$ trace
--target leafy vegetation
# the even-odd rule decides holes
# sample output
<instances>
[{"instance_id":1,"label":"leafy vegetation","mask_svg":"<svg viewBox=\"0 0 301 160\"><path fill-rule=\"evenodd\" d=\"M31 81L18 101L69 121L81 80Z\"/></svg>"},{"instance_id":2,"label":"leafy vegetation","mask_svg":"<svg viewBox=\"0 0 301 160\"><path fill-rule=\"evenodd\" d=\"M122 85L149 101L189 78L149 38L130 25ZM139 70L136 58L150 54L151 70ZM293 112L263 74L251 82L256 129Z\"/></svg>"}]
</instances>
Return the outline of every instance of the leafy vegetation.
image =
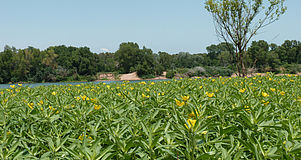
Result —
<instances>
[{"instance_id":1,"label":"leafy vegetation","mask_svg":"<svg viewBox=\"0 0 301 160\"><path fill-rule=\"evenodd\" d=\"M152 82L104 84L106 83L58 86L45 86L33 88L23 87L19 85L11 85L10 89L0 89L0 159L155 159L274 159L301 159L301 77L293 75L279 76L270 74L266 76L257 76L250 78L226 78L188 79Z\"/></svg>"}]
</instances>

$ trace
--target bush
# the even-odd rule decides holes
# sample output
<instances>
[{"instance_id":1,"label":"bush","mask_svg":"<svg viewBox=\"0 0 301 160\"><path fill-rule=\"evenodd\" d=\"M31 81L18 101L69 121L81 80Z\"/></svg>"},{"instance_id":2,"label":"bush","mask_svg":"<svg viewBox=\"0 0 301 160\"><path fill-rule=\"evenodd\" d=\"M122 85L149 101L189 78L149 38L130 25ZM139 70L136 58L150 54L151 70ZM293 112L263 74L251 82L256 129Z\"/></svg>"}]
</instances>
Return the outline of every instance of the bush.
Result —
<instances>
[{"instance_id":1,"label":"bush","mask_svg":"<svg viewBox=\"0 0 301 160\"><path fill-rule=\"evenodd\" d=\"M226 67L219 67L211 66L207 66L206 69L206 74L204 75L213 77L224 76L231 76L234 72L233 70Z\"/></svg>"},{"instance_id":2,"label":"bush","mask_svg":"<svg viewBox=\"0 0 301 160\"><path fill-rule=\"evenodd\" d=\"M198 66L199 67L195 67L193 68L194 76L201 76L205 75L206 70L202 67Z\"/></svg>"},{"instance_id":3,"label":"bush","mask_svg":"<svg viewBox=\"0 0 301 160\"><path fill-rule=\"evenodd\" d=\"M170 79L174 77L176 72L173 70L168 70L166 74L166 78L170 78Z\"/></svg>"},{"instance_id":4,"label":"bush","mask_svg":"<svg viewBox=\"0 0 301 160\"><path fill-rule=\"evenodd\" d=\"M187 68L177 68L176 73L183 74L188 74L186 73L190 70Z\"/></svg>"},{"instance_id":5,"label":"bush","mask_svg":"<svg viewBox=\"0 0 301 160\"><path fill-rule=\"evenodd\" d=\"M299 72L301 72L301 65L299 64L285 64L281 66L277 69L279 73L286 73L295 74Z\"/></svg>"},{"instance_id":6,"label":"bush","mask_svg":"<svg viewBox=\"0 0 301 160\"><path fill-rule=\"evenodd\" d=\"M160 74L161 76L164 70L164 69L162 65L158 65L153 69L155 70L155 74L160 76Z\"/></svg>"},{"instance_id":7,"label":"bush","mask_svg":"<svg viewBox=\"0 0 301 160\"><path fill-rule=\"evenodd\" d=\"M142 65L140 64L136 66L137 75L141 78L145 79L146 78L153 78L155 73L155 71L146 65Z\"/></svg>"},{"instance_id":8,"label":"bush","mask_svg":"<svg viewBox=\"0 0 301 160\"><path fill-rule=\"evenodd\" d=\"M195 74L194 70L193 69L189 69L187 73L185 74L189 77L193 77Z\"/></svg>"}]
</instances>

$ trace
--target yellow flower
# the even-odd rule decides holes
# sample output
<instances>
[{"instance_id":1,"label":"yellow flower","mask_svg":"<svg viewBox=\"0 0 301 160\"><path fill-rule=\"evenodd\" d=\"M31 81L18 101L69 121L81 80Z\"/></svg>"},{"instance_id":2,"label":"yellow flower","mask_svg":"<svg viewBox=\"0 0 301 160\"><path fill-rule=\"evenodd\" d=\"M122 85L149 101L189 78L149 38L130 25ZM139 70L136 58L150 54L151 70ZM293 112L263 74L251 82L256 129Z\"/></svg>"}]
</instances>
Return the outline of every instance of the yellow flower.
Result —
<instances>
[{"instance_id":1,"label":"yellow flower","mask_svg":"<svg viewBox=\"0 0 301 160\"><path fill-rule=\"evenodd\" d=\"M18 86L22 87L22 84L18 84Z\"/></svg>"},{"instance_id":2,"label":"yellow flower","mask_svg":"<svg viewBox=\"0 0 301 160\"><path fill-rule=\"evenodd\" d=\"M146 88L146 91L149 92L151 90L148 88Z\"/></svg>"},{"instance_id":3,"label":"yellow flower","mask_svg":"<svg viewBox=\"0 0 301 160\"><path fill-rule=\"evenodd\" d=\"M98 105L94 104L94 108L95 110L99 110L101 107L102 106Z\"/></svg>"},{"instance_id":4,"label":"yellow flower","mask_svg":"<svg viewBox=\"0 0 301 160\"><path fill-rule=\"evenodd\" d=\"M262 100L262 103L265 105L267 105L271 102L267 101Z\"/></svg>"},{"instance_id":5,"label":"yellow flower","mask_svg":"<svg viewBox=\"0 0 301 160\"><path fill-rule=\"evenodd\" d=\"M84 137L85 136L81 135L77 138L82 141Z\"/></svg>"},{"instance_id":6,"label":"yellow flower","mask_svg":"<svg viewBox=\"0 0 301 160\"><path fill-rule=\"evenodd\" d=\"M110 85L106 85L107 88L110 89Z\"/></svg>"},{"instance_id":7,"label":"yellow flower","mask_svg":"<svg viewBox=\"0 0 301 160\"><path fill-rule=\"evenodd\" d=\"M187 125L186 123L185 125L188 130L189 129L195 126L196 120L189 119L187 120L188 126Z\"/></svg>"},{"instance_id":8,"label":"yellow flower","mask_svg":"<svg viewBox=\"0 0 301 160\"><path fill-rule=\"evenodd\" d=\"M176 105L180 107L184 105L186 103L182 102L181 102L175 98L176 104Z\"/></svg>"},{"instance_id":9,"label":"yellow flower","mask_svg":"<svg viewBox=\"0 0 301 160\"><path fill-rule=\"evenodd\" d=\"M87 97L86 95L82 96L81 97L84 102L85 101Z\"/></svg>"},{"instance_id":10,"label":"yellow flower","mask_svg":"<svg viewBox=\"0 0 301 160\"><path fill-rule=\"evenodd\" d=\"M188 96L181 96L181 97L185 103L186 102L187 102L190 97Z\"/></svg>"},{"instance_id":11,"label":"yellow flower","mask_svg":"<svg viewBox=\"0 0 301 160\"><path fill-rule=\"evenodd\" d=\"M195 112L191 112L188 116L191 118L194 118L199 117L199 114L197 110L195 108ZM196 112L196 116L195 114Z\"/></svg>"},{"instance_id":12,"label":"yellow flower","mask_svg":"<svg viewBox=\"0 0 301 160\"><path fill-rule=\"evenodd\" d=\"M3 95L5 93L2 91L1 90L0 95Z\"/></svg>"},{"instance_id":13,"label":"yellow flower","mask_svg":"<svg viewBox=\"0 0 301 160\"><path fill-rule=\"evenodd\" d=\"M15 85L10 85L11 88L15 88Z\"/></svg>"},{"instance_id":14,"label":"yellow flower","mask_svg":"<svg viewBox=\"0 0 301 160\"><path fill-rule=\"evenodd\" d=\"M247 111L248 113L252 112L250 110L250 106L244 106L246 112Z\"/></svg>"},{"instance_id":15,"label":"yellow flower","mask_svg":"<svg viewBox=\"0 0 301 160\"><path fill-rule=\"evenodd\" d=\"M262 92L262 96L264 97L268 97L269 96L266 92Z\"/></svg>"},{"instance_id":16,"label":"yellow flower","mask_svg":"<svg viewBox=\"0 0 301 160\"><path fill-rule=\"evenodd\" d=\"M55 97L56 93L57 92L52 92L52 96L53 94Z\"/></svg>"},{"instance_id":17,"label":"yellow flower","mask_svg":"<svg viewBox=\"0 0 301 160\"><path fill-rule=\"evenodd\" d=\"M198 87L201 89L204 87L202 86Z\"/></svg>"},{"instance_id":18,"label":"yellow flower","mask_svg":"<svg viewBox=\"0 0 301 160\"><path fill-rule=\"evenodd\" d=\"M121 96L121 93L117 93L118 96Z\"/></svg>"},{"instance_id":19,"label":"yellow flower","mask_svg":"<svg viewBox=\"0 0 301 160\"><path fill-rule=\"evenodd\" d=\"M267 105L271 102L268 101L263 104L266 105Z\"/></svg>"},{"instance_id":20,"label":"yellow flower","mask_svg":"<svg viewBox=\"0 0 301 160\"><path fill-rule=\"evenodd\" d=\"M34 103L28 103L27 105L32 109L33 109Z\"/></svg>"},{"instance_id":21,"label":"yellow flower","mask_svg":"<svg viewBox=\"0 0 301 160\"><path fill-rule=\"evenodd\" d=\"M274 88L270 88L271 91L274 92L277 90Z\"/></svg>"},{"instance_id":22,"label":"yellow flower","mask_svg":"<svg viewBox=\"0 0 301 160\"><path fill-rule=\"evenodd\" d=\"M149 98L149 96L147 96L143 93L142 92L142 97L144 98L146 98L144 97Z\"/></svg>"},{"instance_id":23,"label":"yellow flower","mask_svg":"<svg viewBox=\"0 0 301 160\"><path fill-rule=\"evenodd\" d=\"M214 93L210 93L206 92L206 95L210 98L214 96Z\"/></svg>"},{"instance_id":24,"label":"yellow flower","mask_svg":"<svg viewBox=\"0 0 301 160\"><path fill-rule=\"evenodd\" d=\"M152 82L151 85L154 85L156 83Z\"/></svg>"},{"instance_id":25,"label":"yellow flower","mask_svg":"<svg viewBox=\"0 0 301 160\"><path fill-rule=\"evenodd\" d=\"M92 98L90 99L92 103L93 101L95 103L97 101L96 98Z\"/></svg>"},{"instance_id":26,"label":"yellow flower","mask_svg":"<svg viewBox=\"0 0 301 160\"><path fill-rule=\"evenodd\" d=\"M92 140L92 137L89 136L88 138L88 135L83 135L83 134L79 136L78 139L82 141L84 138L85 137L91 140Z\"/></svg>"},{"instance_id":27,"label":"yellow flower","mask_svg":"<svg viewBox=\"0 0 301 160\"><path fill-rule=\"evenodd\" d=\"M286 94L284 93L286 92L282 91L279 93L283 96Z\"/></svg>"},{"instance_id":28,"label":"yellow flower","mask_svg":"<svg viewBox=\"0 0 301 160\"><path fill-rule=\"evenodd\" d=\"M244 88L239 90L240 93L244 93L246 89L247 88Z\"/></svg>"}]
</instances>

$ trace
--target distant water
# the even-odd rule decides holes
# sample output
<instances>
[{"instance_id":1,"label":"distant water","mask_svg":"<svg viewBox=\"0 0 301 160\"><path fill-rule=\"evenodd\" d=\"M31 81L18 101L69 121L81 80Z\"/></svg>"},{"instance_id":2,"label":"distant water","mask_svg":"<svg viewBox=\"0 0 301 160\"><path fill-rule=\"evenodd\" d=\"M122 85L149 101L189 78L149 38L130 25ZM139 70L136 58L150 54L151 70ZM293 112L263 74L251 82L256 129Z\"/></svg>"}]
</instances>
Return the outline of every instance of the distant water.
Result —
<instances>
[{"instance_id":1,"label":"distant water","mask_svg":"<svg viewBox=\"0 0 301 160\"><path fill-rule=\"evenodd\" d=\"M67 85L69 84L74 85L81 84L92 83L96 84L100 83L104 83L108 84L113 83L121 83L124 81L95 81L93 82L65 82L49 83L34 83L22 84L22 86L27 86L32 88L35 87L42 86L59 85ZM159 81L167 81L171 79L163 79L161 80L138 80L128 81L131 83L135 83L143 81L147 82L148 81L156 82ZM10 88L10 85L18 85L16 84L0 84L0 89L3 89Z\"/></svg>"}]
</instances>

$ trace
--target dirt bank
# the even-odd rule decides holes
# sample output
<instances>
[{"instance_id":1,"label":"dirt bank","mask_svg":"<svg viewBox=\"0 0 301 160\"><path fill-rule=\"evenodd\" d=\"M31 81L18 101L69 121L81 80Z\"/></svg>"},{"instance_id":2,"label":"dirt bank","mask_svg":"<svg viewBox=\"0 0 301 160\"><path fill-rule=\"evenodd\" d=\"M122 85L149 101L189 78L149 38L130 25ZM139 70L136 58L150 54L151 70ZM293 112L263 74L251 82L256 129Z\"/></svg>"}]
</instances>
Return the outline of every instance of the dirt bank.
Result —
<instances>
[{"instance_id":1,"label":"dirt bank","mask_svg":"<svg viewBox=\"0 0 301 160\"><path fill-rule=\"evenodd\" d=\"M117 79L115 76L114 78L113 74L109 73L100 74L99 76L99 80L144 80L140 78L139 78L137 74L137 72L131 72L133 73L124 74L120 74ZM166 76L166 72L162 72L164 73L160 76L158 76L154 78L148 79L144 79L147 80L152 80L163 79L167 79Z\"/></svg>"}]
</instances>

